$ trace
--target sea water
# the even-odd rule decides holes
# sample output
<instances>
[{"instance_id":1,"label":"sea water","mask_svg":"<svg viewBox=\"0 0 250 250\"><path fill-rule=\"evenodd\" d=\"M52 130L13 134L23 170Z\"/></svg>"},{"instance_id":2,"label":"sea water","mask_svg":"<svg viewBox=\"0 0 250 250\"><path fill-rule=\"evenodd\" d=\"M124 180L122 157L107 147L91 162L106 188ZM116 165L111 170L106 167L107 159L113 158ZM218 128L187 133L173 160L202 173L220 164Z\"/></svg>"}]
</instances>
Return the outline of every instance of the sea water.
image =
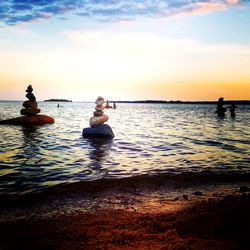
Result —
<instances>
[{"instance_id":1,"label":"sea water","mask_svg":"<svg viewBox=\"0 0 250 250\"><path fill-rule=\"evenodd\" d=\"M0 125L0 194L20 194L44 190L62 183L83 182L105 178L132 178L139 175L152 176L168 173L174 174L187 173L193 174L200 173L233 174L250 172L250 105L238 105L235 118L230 117L229 109L224 119L218 118L215 113L216 105L208 104L157 104L117 103L117 109L104 109L105 113L109 116L108 124L112 127L115 136L114 140L90 140L82 137L82 129L89 126L89 119L93 114L95 104L81 102L61 103L59 108L56 102L39 102L40 113L52 116L55 120L54 124L30 128L19 126ZM22 102L6 101L0 101L0 120L17 117L22 107Z\"/></svg>"}]
</instances>

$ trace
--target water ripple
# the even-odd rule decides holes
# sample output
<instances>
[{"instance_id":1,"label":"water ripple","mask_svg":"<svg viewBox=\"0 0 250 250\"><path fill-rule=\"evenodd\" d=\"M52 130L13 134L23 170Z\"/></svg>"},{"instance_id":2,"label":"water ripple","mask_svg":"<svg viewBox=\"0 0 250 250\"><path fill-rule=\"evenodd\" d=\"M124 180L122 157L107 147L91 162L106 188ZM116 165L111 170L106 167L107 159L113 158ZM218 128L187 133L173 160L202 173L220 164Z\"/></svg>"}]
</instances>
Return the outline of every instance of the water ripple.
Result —
<instances>
[{"instance_id":1,"label":"water ripple","mask_svg":"<svg viewBox=\"0 0 250 250\"><path fill-rule=\"evenodd\" d=\"M116 137L112 140L104 141L83 139L81 134L84 127L88 127L88 122L94 108L94 103L66 103L58 110L56 103L48 103L40 102L39 106L42 112L55 118L56 124L41 127L27 128L12 126L0 126L0 193L20 193L29 192L64 183L78 182L103 178L120 178L153 173L181 173L185 172L194 173L208 171L218 173L224 173L232 171L239 172L249 172L250 162L250 130L249 126L250 112L249 106L238 106L236 118L232 120L228 115L223 119L218 119L214 114L215 107L211 105L139 104L118 104L116 110L104 110L110 116L109 123L112 127ZM1 119L6 119L15 116L19 116L19 112L22 102L0 102Z\"/></svg>"}]
</instances>

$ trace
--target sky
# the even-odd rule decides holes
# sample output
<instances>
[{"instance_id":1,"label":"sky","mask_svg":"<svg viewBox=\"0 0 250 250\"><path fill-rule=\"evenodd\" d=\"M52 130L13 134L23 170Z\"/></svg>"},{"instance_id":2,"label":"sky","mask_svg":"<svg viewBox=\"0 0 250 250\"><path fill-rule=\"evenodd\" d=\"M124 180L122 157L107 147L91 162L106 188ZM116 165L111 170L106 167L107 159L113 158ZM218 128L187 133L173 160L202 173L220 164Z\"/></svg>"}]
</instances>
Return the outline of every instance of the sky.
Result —
<instances>
[{"instance_id":1,"label":"sky","mask_svg":"<svg viewBox=\"0 0 250 250\"><path fill-rule=\"evenodd\" d=\"M105 0L57 0L53 1L41 0L5 0L0 2L0 100L25 100L25 88L32 83L35 95L39 101L51 98L62 98L77 101L93 101L100 95L110 100L216 100L222 96L228 100L250 100L250 0Z\"/></svg>"}]
</instances>

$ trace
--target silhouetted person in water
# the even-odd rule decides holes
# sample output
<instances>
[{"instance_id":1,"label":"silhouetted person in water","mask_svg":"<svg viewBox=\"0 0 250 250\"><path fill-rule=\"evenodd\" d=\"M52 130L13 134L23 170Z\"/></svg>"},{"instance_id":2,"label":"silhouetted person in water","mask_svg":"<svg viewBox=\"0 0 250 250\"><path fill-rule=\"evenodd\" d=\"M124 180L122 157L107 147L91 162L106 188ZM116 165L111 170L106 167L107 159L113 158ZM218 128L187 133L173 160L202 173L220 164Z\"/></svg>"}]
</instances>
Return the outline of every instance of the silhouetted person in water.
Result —
<instances>
[{"instance_id":1,"label":"silhouetted person in water","mask_svg":"<svg viewBox=\"0 0 250 250\"><path fill-rule=\"evenodd\" d=\"M223 107L224 103L224 98L222 97L220 98L219 99L217 104L217 108L216 112L219 117L224 117L225 115L226 109L227 108Z\"/></svg>"},{"instance_id":2,"label":"silhouetted person in water","mask_svg":"<svg viewBox=\"0 0 250 250\"><path fill-rule=\"evenodd\" d=\"M235 104L233 102L230 107L230 111L231 117L233 117L234 119L235 115L235 109L237 108Z\"/></svg>"}]
</instances>

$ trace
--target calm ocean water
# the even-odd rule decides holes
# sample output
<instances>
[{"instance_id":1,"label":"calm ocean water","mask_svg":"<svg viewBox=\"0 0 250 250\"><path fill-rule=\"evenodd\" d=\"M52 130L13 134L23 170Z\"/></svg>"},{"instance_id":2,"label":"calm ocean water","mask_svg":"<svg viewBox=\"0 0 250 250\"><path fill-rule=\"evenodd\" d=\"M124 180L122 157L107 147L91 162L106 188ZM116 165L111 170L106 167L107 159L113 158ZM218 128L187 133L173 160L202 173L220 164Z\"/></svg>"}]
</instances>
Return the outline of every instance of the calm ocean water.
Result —
<instances>
[{"instance_id":1,"label":"calm ocean water","mask_svg":"<svg viewBox=\"0 0 250 250\"><path fill-rule=\"evenodd\" d=\"M229 111L224 119L219 119L214 113L217 105L177 104L117 104L117 110L109 109L104 112L110 116L108 123L113 129L115 136L114 140L104 141L89 140L82 138L82 131L84 127L89 127L88 122L94 110L94 103L61 103L62 107L57 108L57 103L39 102L41 113L55 118L55 124L32 128L27 128L19 126L0 126L0 194L23 193L40 190L62 183L81 182L103 178L117 178L132 177L138 175L155 175L165 173L177 174L185 172L194 173L206 172L223 173L250 173L250 105L238 105L235 119L230 118ZM22 107L22 102L2 102L0 104L0 119L12 118L19 116L19 112Z\"/></svg>"}]
</instances>

